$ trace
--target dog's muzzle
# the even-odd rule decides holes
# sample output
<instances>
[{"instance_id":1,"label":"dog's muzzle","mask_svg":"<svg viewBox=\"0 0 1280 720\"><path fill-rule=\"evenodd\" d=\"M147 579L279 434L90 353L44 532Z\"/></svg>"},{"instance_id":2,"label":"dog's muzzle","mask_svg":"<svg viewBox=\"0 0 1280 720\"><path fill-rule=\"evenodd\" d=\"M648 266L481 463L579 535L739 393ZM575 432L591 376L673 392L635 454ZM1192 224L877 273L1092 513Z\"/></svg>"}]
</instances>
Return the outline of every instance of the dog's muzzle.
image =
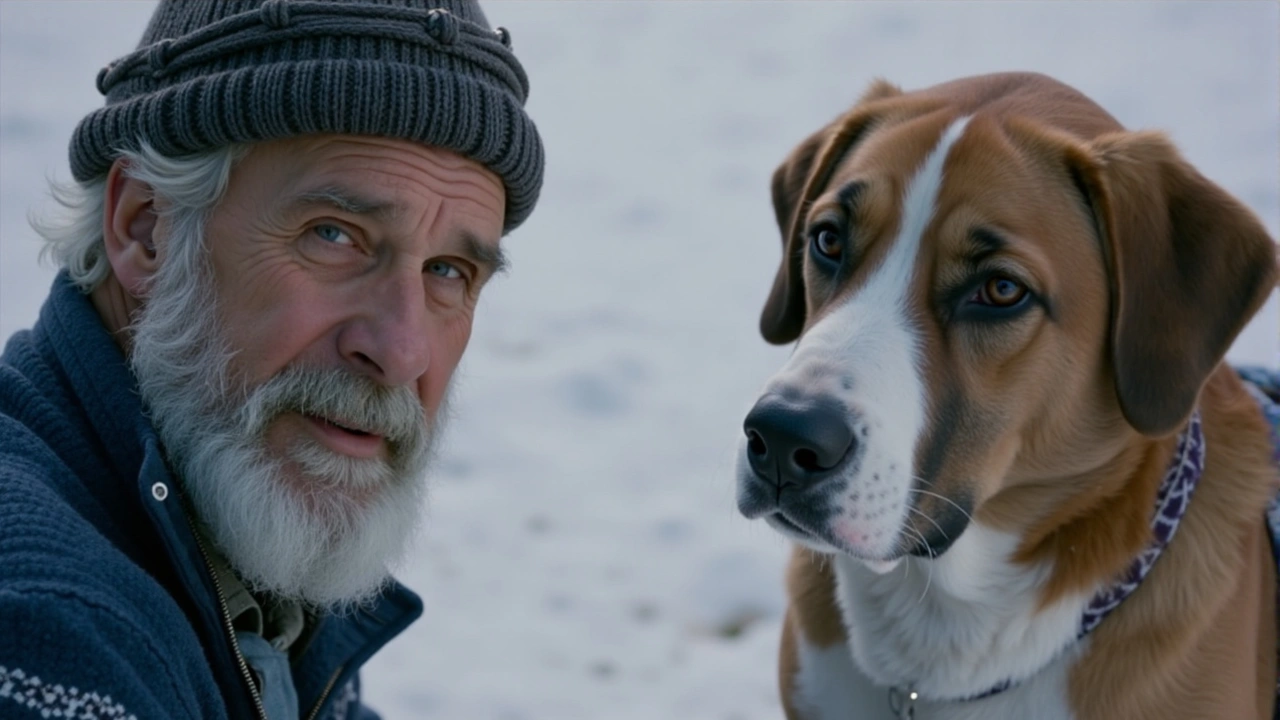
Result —
<instances>
[{"instance_id":1,"label":"dog's muzzle","mask_svg":"<svg viewBox=\"0 0 1280 720\"><path fill-rule=\"evenodd\" d=\"M833 510L831 493L860 455L856 417L839 402L827 396L812 396L789 390L783 393L773 392L762 396L744 420L746 468L740 474L738 505L743 515L750 519L766 517L789 530L807 535L821 535Z\"/></svg>"}]
</instances>

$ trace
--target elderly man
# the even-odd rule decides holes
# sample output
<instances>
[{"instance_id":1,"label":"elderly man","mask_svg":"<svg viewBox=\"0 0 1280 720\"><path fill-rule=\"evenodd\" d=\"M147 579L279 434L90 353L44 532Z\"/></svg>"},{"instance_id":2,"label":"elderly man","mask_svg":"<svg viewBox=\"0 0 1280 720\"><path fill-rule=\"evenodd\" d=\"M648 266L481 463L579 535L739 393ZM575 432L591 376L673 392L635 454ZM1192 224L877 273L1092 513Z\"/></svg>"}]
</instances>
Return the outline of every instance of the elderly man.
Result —
<instances>
[{"instance_id":1,"label":"elderly man","mask_svg":"<svg viewBox=\"0 0 1280 720\"><path fill-rule=\"evenodd\" d=\"M478 6L465 0L327 1L175 0L161 3L135 52L105 67L96 79L107 104L81 121L70 144L74 186L54 190L70 214L41 231L62 267L35 327L10 339L0 364L0 716L8 718L373 718L359 702L357 672L363 662L422 612L420 600L388 575L409 544L451 377L468 341L478 294L503 263L499 240L529 216L541 186L543 153L537 131L523 109L528 83L504 29L492 30Z\"/></svg>"}]
</instances>

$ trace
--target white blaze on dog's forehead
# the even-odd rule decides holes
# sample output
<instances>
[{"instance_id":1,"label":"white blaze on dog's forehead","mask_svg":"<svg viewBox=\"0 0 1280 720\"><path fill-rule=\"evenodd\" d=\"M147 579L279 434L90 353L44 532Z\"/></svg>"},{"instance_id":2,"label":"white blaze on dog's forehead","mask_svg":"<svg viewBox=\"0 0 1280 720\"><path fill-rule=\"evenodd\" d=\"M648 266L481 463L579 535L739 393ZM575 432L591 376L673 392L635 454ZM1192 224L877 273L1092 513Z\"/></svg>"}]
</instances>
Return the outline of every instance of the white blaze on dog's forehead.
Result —
<instances>
[{"instance_id":1,"label":"white blaze on dog's forehead","mask_svg":"<svg viewBox=\"0 0 1280 720\"><path fill-rule=\"evenodd\" d=\"M919 337L909 304L910 289L923 234L933 218L946 158L968 122L967 116L951 123L914 175L903 198L900 229L882 263L871 274L866 284L815 324L801 338L791 359L770 384L811 387L820 382L822 391L844 402L866 427L864 454L854 475L848 478L845 496L837 498L842 519L834 524L844 540L866 557L888 558L896 554L904 540L898 538L909 506L915 446L924 428L925 397L919 359ZM832 381L844 375L850 382Z\"/></svg>"},{"instance_id":2,"label":"white blaze on dog's forehead","mask_svg":"<svg viewBox=\"0 0 1280 720\"><path fill-rule=\"evenodd\" d=\"M951 148L960 137L969 120L968 115L953 122L944 132L938 144L928 157L909 185L903 201L900 229L887 258L859 295L873 293L886 299L892 298L894 307L905 314L908 310L906 301L922 237L935 212L937 199L942 186L944 164Z\"/></svg>"},{"instance_id":3,"label":"white blaze on dog's forehead","mask_svg":"<svg viewBox=\"0 0 1280 720\"><path fill-rule=\"evenodd\" d=\"M902 204L902 223L887 256L862 288L811 328L801 338L788 368L793 366L797 357L812 351L827 353L834 351L845 353L839 358L830 358L838 362L851 354L866 355L860 346L870 340L877 345L893 343L901 338L892 333L882 334L879 324L886 320L909 335L908 345L914 356L917 344L907 305L909 290L923 233L932 218L943 177L943 166L950 149L959 138L969 120L967 116L955 121L946 129L938 143L910 182Z\"/></svg>"}]
</instances>

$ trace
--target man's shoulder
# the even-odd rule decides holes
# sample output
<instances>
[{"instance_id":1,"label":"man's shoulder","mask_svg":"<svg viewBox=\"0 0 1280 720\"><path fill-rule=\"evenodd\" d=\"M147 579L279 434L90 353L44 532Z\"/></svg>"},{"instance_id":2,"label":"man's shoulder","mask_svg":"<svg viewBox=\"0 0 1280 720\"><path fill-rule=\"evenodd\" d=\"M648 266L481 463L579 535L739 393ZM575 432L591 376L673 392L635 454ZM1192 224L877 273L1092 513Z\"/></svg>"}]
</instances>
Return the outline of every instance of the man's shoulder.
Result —
<instances>
[{"instance_id":1,"label":"man's shoulder","mask_svg":"<svg viewBox=\"0 0 1280 720\"><path fill-rule=\"evenodd\" d=\"M198 640L174 598L138 561L138 547L146 543L125 497L103 481L112 474L93 434L77 417L56 364L48 362L28 336L11 338L0 364L0 717L10 717L13 707L23 706L34 712L98 711L98 716L183 716L170 711L182 697L216 696ZM129 688L148 684L146 668L155 668L162 683L151 690L135 692ZM158 715L148 703L160 702Z\"/></svg>"},{"instance_id":2,"label":"man's shoulder","mask_svg":"<svg viewBox=\"0 0 1280 720\"><path fill-rule=\"evenodd\" d=\"M125 518L102 519L109 512L79 485L78 479L34 433L10 417L0 414L0 437L4 440L0 453L0 592L13 594L31 592L52 593L92 603L115 605L124 613L131 604L138 615L154 614L156 595L169 596L119 543L105 535L103 525L112 522L123 525Z\"/></svg>"},{"instance_id":3,"label":"man's shoulder","mask_svg":"<svg viewBox=\"0 0 1280 720\"><path fill-rule=\"evenodd\" d=\"M129 565L139 525L129 516L136 513L136 494L130 495L130 482L87 417L80 400L59 363L33 339L34 333L26 330L10 339L0 360L0 584L12 576L15 567L29 567L9 556L20 549L25 557L44 556L43 571L55 571L74 560L84 558L105 572L117 565Z\"/></svg>"},{"instance_id":4,"label":"man's shoulder","mask_svg":"<svg viewBox=\"0 0 1280 720\"><path fill-rule=\"evenodd\" d=\"M197 637L175 599L139 564L88 518L96 507L94 499L74 490L70 470L50 460L55 457L34 433L13 418L0 413L0 435L4 440L0 460L0 717L25 707L33 718L54 716L46 713L98 712L94 717L184 717L183 707L192 718L222 706Z\"/></svg>"},{"instance_id":5,"label":"man's shoulder","mask_svg":"<svg viewBox=\"0 0 1280 720\"><path fill-rule=\"evenodd\" d=\"M0 358L0 418L7 418L26 429L28 434L37 434L38 427L45 421L55 419L50 414L56 415L58 409L50 395L52 390L60 384L55 376L56 372L38 350L30 330L17 332L9 339ZM9 450L23 438L15 435L13 426L0 427L0 450Z\"/></svg>"},{"instance_id":6,"label":"man's shoulder","mask_svg":"<svg viewBox=\"0 0 1280 720\"><path fill-rule=\"evenodd\" d=\"M0 587L19 570L55 571L64 563L48 561L75 558L98 547L110 545L93 526L86 516L97 515L91 506L93 500L82 481L65 461L56 445L65 445L74 433L53 404L8 363L0 363Z\"/></svg>"},{"instance_id":7,"label":"man's shoulder","mask_svg":"<svg viewBox=\"0 0 1280 720\"><path fill-rule=\"evenodd\" d=\"M41 475L40 467L54 473L66 464L62 456L72 453L98 456L99 452L85 452L84 446L92 441L92 432L78 414L74 393L56 361L36 342L32 331L21 331L9 339L0 358L0 472L22 466L28 474Z\"/></svg>"},{"instance_id":8,"label":"man's shoulder","mask_svg":"<svg viewBox=\"0 0 1280 720\"><path fill-rule=\"evenodd\" d=\"M106 588L49 579L9 578L0 583L0 717L216 718L225 714L223 702L197 643L184 647L178 640L183 633L161 631L150 615L139 612Z\"/></svg>"}]
</instances>

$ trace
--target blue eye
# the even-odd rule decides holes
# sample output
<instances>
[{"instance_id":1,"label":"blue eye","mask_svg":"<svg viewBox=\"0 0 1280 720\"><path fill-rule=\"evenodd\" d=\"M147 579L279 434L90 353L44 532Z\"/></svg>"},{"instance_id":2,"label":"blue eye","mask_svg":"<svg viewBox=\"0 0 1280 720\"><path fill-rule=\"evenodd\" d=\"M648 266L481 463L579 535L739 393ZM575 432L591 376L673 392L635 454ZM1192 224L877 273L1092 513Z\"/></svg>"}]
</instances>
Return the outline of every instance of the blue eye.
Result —
<instances>
[{"instance_id":1,"label":"blue eye","mask_svg":"<svg viewBox=\"0 0 1280 720\"><path fill-rule=\"evenodd\" d=\"M332 224L317 225L313 230L316 235L323 240L330 243L346 245L354 245L354 242L350 235L340 227Z\"/></svg>"},{"instance_id":2,"label":"blue eye","mask_svg":"<svg viewBox=\"0 0 1280 720\"><path fill-rule=\"evenodd\" d=\"M426 268L429 273L442 277L451 279L462 278L462 273L455 266L447 262L441 261L434 261L427 264Z\"/></svg>"}]
</instances>

